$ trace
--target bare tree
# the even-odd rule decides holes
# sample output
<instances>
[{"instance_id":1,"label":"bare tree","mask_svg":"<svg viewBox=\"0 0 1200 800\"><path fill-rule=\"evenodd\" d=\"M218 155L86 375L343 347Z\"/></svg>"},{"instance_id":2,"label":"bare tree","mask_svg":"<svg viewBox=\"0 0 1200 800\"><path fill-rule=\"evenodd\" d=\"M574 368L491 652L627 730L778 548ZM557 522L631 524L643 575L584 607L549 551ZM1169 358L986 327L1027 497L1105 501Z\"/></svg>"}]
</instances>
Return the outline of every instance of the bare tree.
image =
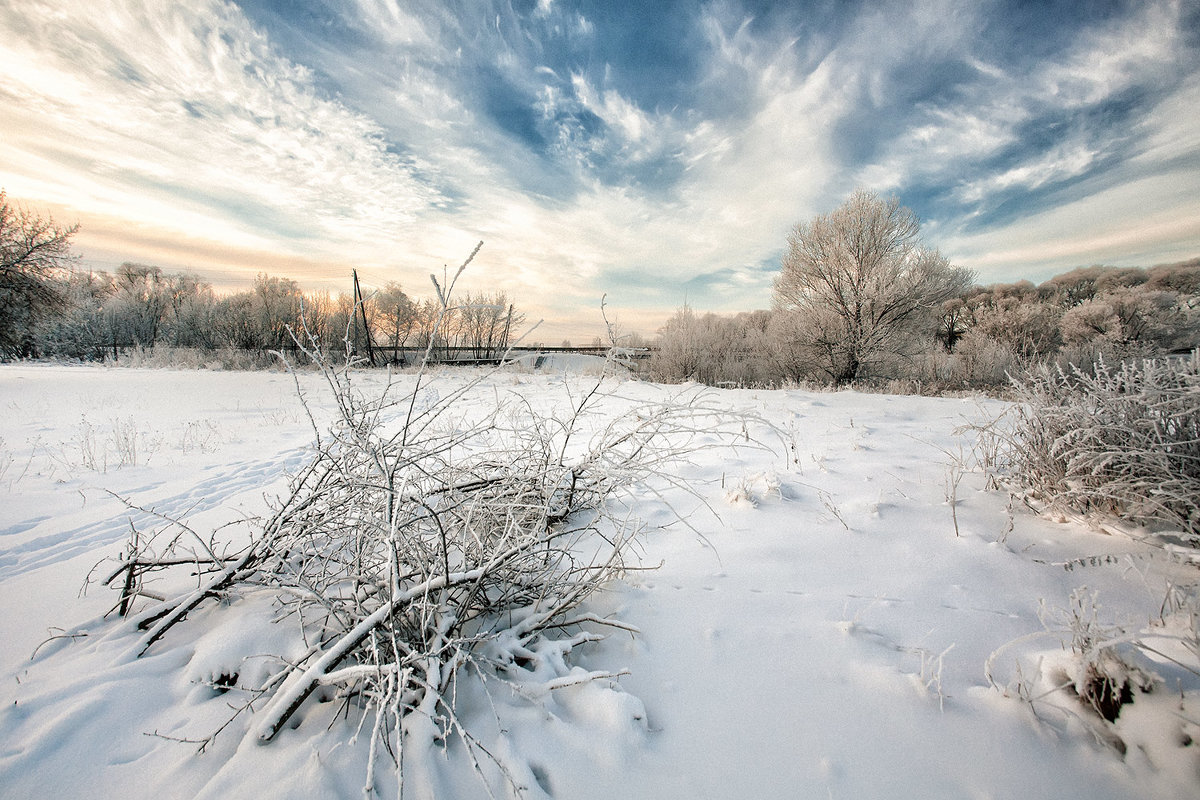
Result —
<instances>
[{"instance_id":1,"label":"bare tree","mask_svg":"<svg viewBox=\"0 0 1200 800\"><path fill-rule=\"evenodd\" d=\"M963 297L953 297L943 302L938 319L937 337L947 352L953 352L958 342L967 331L966 322L969 316L970 311Z\"/></svg>"},{"instance_id":2,"label":"bare tree","mask_svg":"<svg viewBox=\"0 0 1200 800\"><path fill-rule=\"evenodd\" d=\"M383 343L392 348L392 359L400 360L400 350L405 344L418 324L418 307L397 282L389 281L384 288L374 294L374 304L380 321L377 329Z\"/></svg>"},{"instance_id":3,"label":"bare tree","mask_svg":"<svg viewBox=\"0 0 1200 800\"><path fill-rule=\"evenodd\" d=\"M465 303L457 309L462 338L461 345L472 349L475 358L496 358L507 350L512 331L523 324L525 315L517 311L505 291L499 291L494 294L484 293L468 296Z\"/></svg>"},{"instance_id":4,"label":"bare tree","mask_svg":"<svg viewBox=\"0 0 1200 800\"><path fill-rule=\"evenodd\" d=\"M120 265L114 277L115 295L108 305L114 323L114 327L122 341L145 347L151 347L158 341L163 320L170 302L169 291L160 267L127 262Z\"/></svg>"},{"instance_id":5,"label":"bare tree","mask_svg":"<svg viewBox=\"0 0 1200 800\"><path fill-rule=\"evenodd\" d=\"M112 340L112 331L104 308L114 292L111 276L104 272L79 271L68 274L62 294L65 302L62 312L52 314L36 327L37 351L41 357L99 360L106 356L106 347Z\"/></svg>"},{"instance_id":6,"label":"bare tree","mask_svg":"<svg viewBox=\"0 0 1200 800\"><path fill-rule=\"evenodd\" d=\"M212 315L216 299L211 286L194 273L181 272L163 275L163 288L167 302L167 313L163 325L163 337L170 345L178 347L212 347L214 343L212 332Z\"/></svg>"},{"instance_id":7,"label":"bare tree","mask_svg":"<svg viewBox=\"0 0 1200 800\"><path fill-rule=\"evenodd\" d=\"M907 355L917 334L930 334L936 325L932 317L946 300L966 290L973 277L968 270L952 267L942 254L921 244L917 217L894 198L884 200L874 193L858 190L837 210L796 226L790 235L782 273L775 282L774 297L778 309L798 315L795 338L787 344L803 352L811 364L839 384L863 377L888 359Z\"/></svg>"},{"instance_id":8,"label":"bare tree","mask_svg":"<svg viewBox=\"0 0 1200 800\"><path fill-rule=\"evenodd\" d=\"M79 226L61 227L50 216L43 217L9 201L5 192L0 189L0 356L19 357L33 355L34 339L33 328L44 316L64 305L63 279L71 261L70 240Z\"/></svg>"},{"instance_id":9,"label":"bare tree","mask_svg":"<svg viewBox=\"0 0 1200 800\"><path fill-rule=\"evenodd\" d=\"M257 310L265 345L271 347L283 347L291 342L290 330L300 329L302 294L296 281L285 278L273 277L261 272L256 278L253 290L254 304Z\"/></svg>"},{"instance_id":10,"label":"bare tree","mask_svg":"<svg viewBox=\"0 0 1200 800\"><path fill-rule=\"evenodd\" d=\"M1175 291L1186 298L1186 304L1190 307L1196 307L1200 302L1200 257L1188 261L1171 264L1159 265L1148 269L1148 289Z\"/></svg>"}]
</instances>

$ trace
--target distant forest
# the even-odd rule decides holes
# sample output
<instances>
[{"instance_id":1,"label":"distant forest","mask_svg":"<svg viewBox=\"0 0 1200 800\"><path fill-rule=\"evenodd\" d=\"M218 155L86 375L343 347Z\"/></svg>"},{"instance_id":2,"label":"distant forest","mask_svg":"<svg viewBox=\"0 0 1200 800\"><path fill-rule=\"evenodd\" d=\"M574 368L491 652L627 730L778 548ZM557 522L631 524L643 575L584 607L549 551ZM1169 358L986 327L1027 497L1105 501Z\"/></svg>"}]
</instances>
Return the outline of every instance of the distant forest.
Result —
<instances>
[{"instance_id":1,"label":"distant forest","mask_svg":"<svg viewBox=\"0 0 1200 800\"><path fill-rule=\"evenodd\" d=\"M374 360L374 349L380 349L379 362L396 361L404 348L425 348L428 344L479 359L496 358L522 330L524 317L504 291L461 295L434 330L442 307L437 301L410 297L398 283L390 282L380 290L365 292L359 289L356 275L352 293L303 292L294 280L259 273L248 291L219 293L196 275L186 272L167 272L154 265L124 263L113 272L77 269L69 244L77 228L63 226L11 202L0 191L0 357L111 360L132 349L173 348L199 351L296 352L298 338L306 347L318 347L335 358L349 349L355 356ZM239 359L239 364L254 365L254 359Z\"/></svg>"},{"instance_id":2,"label":"distant forest","mask_svg":"<svg viewBox=\"0 0 1200 800\"><path fill-rule=\"evenodd\" d=\"M1186 352L1200 344L1200 259L1143 269L1096 266L1071 270L1037 286L1028 281L978 287L970 271L953 265L940 253L922 243L917 217L897 200L859 189L834 211L794 226L774 285L772 310L724 317L681 309L663 327L651 366L658 380L695 380L710 384L759 385L790 381L841 384L885 384L894 391L932 391L1006 385L1011 377L1048 363L1089 372L1099 362Z\"/></svg>"},{"instance_id":3,"label":"distant forest","mask_svg":"<svg viewBox=\"0 0 1200 800\"><path fill-rule=\"evenodd\" d=\"M294 280L258 274L250 290L220 295L192 273L165 273L157 267L126 262L113 273L73 271L66 276L59 290L63 302L25 335L26 348L39 357L97 360L119 356L121 349L167 347L206 350L295 351L294 333L305 344L339 356L348 343L353 354L382 362L395 360L403 348L424 348L430 343L441 308L433 299L413 299L394 281L377 291L354 293L303 292ZM433 343L436 348L452 348L479 359L492 358L504 351L525 320L523 315L503 292L466 294L442 320Z\"/></svg>"},{"instance_id":4,"label":"distant forest","mask_svg":"<svg viewBox=\"0 0 1200 800\"><path fill-rule=\"evenodd\" d=\"M1187 352L1200 345L1200 258L1145 269L1098 266L1074 269L1036 286L1029 281L981 286L920 243L915 217L896 202L859 191L835 212L798 225L791 237L770 310L720 315L681 308L669 318L652 343L635 336L623 344L654 345L646 370L655 380L744 386L804 382L838 384L892 382L898 389L938 390L1006 384L1007 376L1047 362L1088 368L1097 361ZM525 317L505 291L460 296L435 330L441 306L436 300L412 298L397 282L371 292L303 292L295 281L260 273L249 290L222 294L192 273L168 273L156 266L126 262L113 272L79 270L69 242L76 231L13 202L0 190L0 358L107 360L133 352L173 351L197 354L192 363L256 366L269 362L269 351L296 351L294 335L334 356L349 354L381 363L400 361L406 348L439 348L476 359L495 359L522 331ZM869 240L881 231L891 231L885 243Z\"/></svg>"},{"instance_id":5,"label":"distant forest","mask_svg":"<svg viewBox=\"0 0 1200 800\"><path fill-rule=\"evenodd\" d=\"M1101 358L1109 362L1187 352L1200 346L1200 258L1145 269L1095 266L1070 270L1038 285L1025 281L971 287L937 305L904 345L874 362L856 378L868 383L897 382L896 389L936 390L1007 385L1009 374L1019 374L1038 364L1076 365L1087 371ZM680 308L661 330L651 364L656 380L749 386L791 381L835 384L827 369L797 339L793 315L778 310L719 315Z\"/></svg>"}]
</instances>

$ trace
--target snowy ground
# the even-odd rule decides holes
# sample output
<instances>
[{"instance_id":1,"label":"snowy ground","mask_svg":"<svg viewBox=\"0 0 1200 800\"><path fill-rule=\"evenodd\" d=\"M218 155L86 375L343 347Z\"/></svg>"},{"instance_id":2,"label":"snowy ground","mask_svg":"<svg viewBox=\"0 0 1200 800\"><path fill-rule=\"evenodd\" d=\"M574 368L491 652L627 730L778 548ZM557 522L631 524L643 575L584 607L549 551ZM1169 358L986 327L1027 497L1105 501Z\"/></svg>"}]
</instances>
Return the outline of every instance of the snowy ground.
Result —
<instances>
[{"instance_id":1,"label":"snowy ground","mask_svg":"<svg viewBox=\"0 0 1200 800\"><path fill-rule=\"evenodd\" d=\"M970 439L954 429L998 414L1003 405L987 400L748 390L711 392L713 401L766 420L751 431L765 448L701 452L677 476L693 489L646 493L640 512L653 527L642 544L645 565L591 606L640 629L640 635L615 634L575 654L578 667L629 674L618 679L515 696L501 688L463 685L460 712L482 742L519 772L529 797L582 798L1175 798L1196 795L1200 775L1200 678L1164 659L1141 661L1162 680L1153 694L1139 694L1111 727L1061 691L1039 696L1071 669L1070 632L1062 622L1076 597L1096 598L1095 622L1137 629L1159 624L1168 583L1196 582L1197 574L1151 543L1094 532L1081 524L1035 517L969 473L957 485L957 534L949 497L956 475L949 455L970 451ZM366 755L349 741L355 722L322 717L319 709L267 747L244 743L237 719L203 754L180 740L205 737L228 717L226 700L202 684L230 629L133 660L110 611L117 595L101 586L79 590L97 561L120 553L132 525L154 525L153 517L122 502L209 527L261 512L305 459L312 432L290 375L11 365L0 367L0 790L3 797L360 797ZM500 393L517 393L549 409L588 376L520 372L491 376L464 403L487 404ZM486 797L454 740L429 761L433 770L405 785L409 796ZM612 381L605 414L671 396L679 387ZM320 417L325 399L314 375L300 380ZM272 636L248 608L241 637ZM90 635L54 642L30 656L57 629Z\"/></svg>"}]
</instances>

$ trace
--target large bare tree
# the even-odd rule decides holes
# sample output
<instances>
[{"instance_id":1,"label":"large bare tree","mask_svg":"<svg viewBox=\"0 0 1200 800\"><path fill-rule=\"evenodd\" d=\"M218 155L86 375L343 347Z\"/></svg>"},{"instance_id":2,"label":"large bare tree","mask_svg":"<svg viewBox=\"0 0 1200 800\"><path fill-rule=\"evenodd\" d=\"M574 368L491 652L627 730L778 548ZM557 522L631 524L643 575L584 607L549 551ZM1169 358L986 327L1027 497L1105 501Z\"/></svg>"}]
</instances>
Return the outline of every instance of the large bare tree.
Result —
<instances>
[{"instance_id":1,"label":"large bare tree","mask_svg":"<svg viewBox=\"0 0 1200 800\"><path fill-rule=\"evenodd\" d=\"M49 312L61 307L64 302L64 278L71 261L70 240L79 226L62 227L48 216L44 217L9 201L4 191L0 189L0 357L21 357L33 354L33 327Z\"/></svg>"},{"instance_id":2,"label":"large bare tree","mask_svg":"<svg viewBox=\"0 0 1200 800\"><path fill-rule=\"evenodd\" d=\"M942 254L921 244L918 218L895 198L883 199L870 191L858 190L837 210L797 225L790 234L781 272L774 285L775 307L792 318L787 342L808 365L839 384L867 376L887 361L910 354L917 339L933 333L936 315L944 301L967 289L973 278L968 270L952 267Z\"/></svg>"}]
</instances>

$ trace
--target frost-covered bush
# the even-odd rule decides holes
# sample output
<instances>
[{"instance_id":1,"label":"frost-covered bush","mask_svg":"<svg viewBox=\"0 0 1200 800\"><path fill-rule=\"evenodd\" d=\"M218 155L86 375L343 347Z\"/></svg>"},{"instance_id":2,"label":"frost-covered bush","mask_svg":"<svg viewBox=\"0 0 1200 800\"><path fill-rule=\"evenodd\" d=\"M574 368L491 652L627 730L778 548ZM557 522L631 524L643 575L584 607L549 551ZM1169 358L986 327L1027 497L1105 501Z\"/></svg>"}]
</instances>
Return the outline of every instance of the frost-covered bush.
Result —
<instances>
[{"instance_id":1,"label":"frost-covered bush","mask_svg":"<svg viewBox=\"0 0 1200 800\"><path fill-rule=\"evenodd\" d=\"M1060 320L1062 311L1051 305L1037 302L1029 297L1004 296L999 298L991 305L981 305L975 312L975 323L970 332L999 344L1017 358L1027 362L1042 358L1056 350L1061 342Z\"/></svg>"},{"instance_id":2,"label":"frost-covered bush","mask_svg":"<svg viewBox=\"0 0 1200 800\"><path fill-rule=\"evenodd\" d=\"M648 366L649 375L655 380L671 383L696 381L710 385L761 385L776 380L779 376L771 360L767 330L772 316L767 312L753 312L724 317L711 313L697 314L687 306L675 312L659 332L659 339Z\"/></svg>"},{"instance_id":3,"label":"frost-covered bush","mask_svg":"<svg viewBox=\"0 0 1200 800\"><path fill-rule=\"evenodd\" d=\"M955 353L958 360L959 375L964 382L976 386L1004 386L1008 381L1008 374L1018 369L1018 358L1009 346L975 330L970 330L961 339Z\"/></svg>"},{"instance_id":4,"label":"frost-covered bush","mask_svg":"<svg viewBox=\"0 0 1200 800\"><path fill-rule=\"evenodd\" d=\"M1195 351L1186 359L1137 359L1112 368L1101 359L1092 371L1044 368L1014 382L1018 403L1012 429L1007 434L1009 478L1052 507L1116 516L1140 524L1157 524L1179 530L1193 546L1200 546L1200 351Z\"/></svg>"},{"instance_id":5,"label":"frost-covered bush","mask_svg":"<svg viewBox=\"0 0 1200 800\"><path fill-rule=\"evenodd\" d=\"M1116 720L1124 706L1134 701L1134 692L1147 693L1154 689L1153 673L1139 666L1141 659L1137 644L1121 640L1129 638L1128 632L1119 627L1103 625L1099 620L1096 594L1082 587L1071 594L1069 609L1053 611L1042 607L1043 624L1052 631L1057 625L1071 633L1070 659L1065 667L1060 669L1056 682L1068 687L1083 704L1109 722Z\"/></svg>"},{"instance_id":6,"label":"frost-covered bush","mask_svg":"<svg viewBox=\"0 0 1200 800\"><path fill-rule=\"evenodd\" d=\"M1124 288L1089 299L1066 311L1061 320L1062 337L1067 345L1087 346L1107 354L1123 357L1169 352L1181 345L1193 343L1194 323L1179 296L1171 292L1139 290Z\"/></svg>"},{"instance_id":7,"label":"frost-covered bush","mask_svg":"<svg viewBox=\"0 0 1200 800\"><path fill-rule=\"evenodd\" d=\"M705 406L698 392L602 419L590 409L611 399L612 382L603 377L574 390L559 408L536 408L515 394L482 404L460 402L482 386L483 376L441 387L424 371L373 393L360 392L345 361L337 368L316 349L313 337L307 351L327 381L337 415L328 430L314 424L314 453L270 518L251 524L247 543L221 529L205 536L177 520L150 532L133 531L126 559L110 572L109 582L123 577L120 609L137 633L135 654L195 645L217 625L242 630L247 607L273 608L274 636L245 641L245 652L205 677L217 691L244 698L233 719L245 713L244 737L259 744L270 741L286 727L297 728L319 701L332 701L355 721L370 747L366 793L373 792L375 763L390 756L397 769L455 736L478 772L488 760L516 787L504 762L481 746L461 723L455 700L463 675L526 688L531 696L613 674L568 672L571 650L599 638L598 627L634 628L579 608L588 597L625 572L641 525L627 502L635 484L669 479L670 465L692 451L745 435L738 421ZM153 580L180 566L198 576L191 588L164 598Z\"/></svg>"},{"instance_id":8,"label":"frost-covered bush","mask_svg":"<svg viewBox=\"0 0 1200 800\"><path fill-rule=\"evenodd\" d=\"M1178 758L1178 747L1190 748L1189 717L1195 712L1196 693L1179 685L1185 675L1198 674L1195 622L1183 608L1164 602L1159 620L1124 625L1101 620L1098 593L1083 586L1071 593L1068 607L1056 608L1043 604L1039 615L1045 630L1006 643L991 654L984 671L994 687L1029 704L1043 724L1066 731L1083 729L1098 742L1124 754L1134 747L1153 757ZM1196 601L1195 586L1179 587L1189 603ZM1060 646L1047 649L1036 644L1041 640L1060 640ZM1154 709L1173 706L1164 724ZM1012 672L1001 678L1008 656L1015 656Z\"/></svg>"}]
</instances>

